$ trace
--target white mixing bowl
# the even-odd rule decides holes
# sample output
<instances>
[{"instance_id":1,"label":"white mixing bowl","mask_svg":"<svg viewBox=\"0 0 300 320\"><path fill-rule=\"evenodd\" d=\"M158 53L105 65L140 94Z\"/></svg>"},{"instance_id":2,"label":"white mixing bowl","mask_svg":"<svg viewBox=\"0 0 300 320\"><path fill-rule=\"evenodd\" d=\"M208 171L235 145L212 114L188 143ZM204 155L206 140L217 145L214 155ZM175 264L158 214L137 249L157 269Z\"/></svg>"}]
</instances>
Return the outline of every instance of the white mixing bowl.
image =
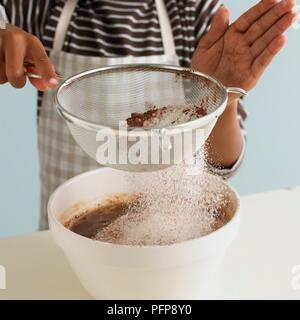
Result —
<instances>
[{"instance_id":1,"label":"white mixing bowl","mask_svg":"<svg viewBox=\"0 0 300 320\"><path fill-rule=\"evenodd\" d=\"M50 198L48 205L49 220L51 233L57 243L61 247L82 284L92 297L99 299L196 299L204 297L218 271L221 262L226 250L236 235L239 227L239 200L237 194L232 188L222 181L230 197L230 207L233 213L233 217L226 225L204 237L167 246L151 246L141 247L110 244L89 239L79 235L65 228L62 223L62 213L68 208L81 201L91 201L111 193L130 192L126 181L124 172L108 168L101 168L75 177L66 182L57 189Z\"/></svg>"}]
</instances>

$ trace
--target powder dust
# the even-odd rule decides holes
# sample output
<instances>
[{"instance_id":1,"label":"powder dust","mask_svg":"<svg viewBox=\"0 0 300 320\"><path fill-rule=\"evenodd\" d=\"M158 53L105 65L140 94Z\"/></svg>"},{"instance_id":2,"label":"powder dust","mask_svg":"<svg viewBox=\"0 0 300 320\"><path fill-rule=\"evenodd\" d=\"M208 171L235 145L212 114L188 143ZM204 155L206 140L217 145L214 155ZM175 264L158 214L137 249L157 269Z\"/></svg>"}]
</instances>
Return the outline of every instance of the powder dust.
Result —
<instances>
[{"instance_id":1,"label":"powder dust","mask_svg":"<svg viewBox=\"0 0 300 320\"><path fill-rule=\"evenodd\" d=\"M132 205L126 214L118 218L105 228L99 231L93 238L97 240L120 244L133 245L167 245L197 238L208 234L214 230L219 210L226 205L226 192L224 187L220 180L212 179L205 164L205 154L203 150L196 156L194 165L182 163L161 171L137 173L127 173L127 180L131 188L139 192L140 196L139 200L136 204Z\"/></svg>"}]
</instances>

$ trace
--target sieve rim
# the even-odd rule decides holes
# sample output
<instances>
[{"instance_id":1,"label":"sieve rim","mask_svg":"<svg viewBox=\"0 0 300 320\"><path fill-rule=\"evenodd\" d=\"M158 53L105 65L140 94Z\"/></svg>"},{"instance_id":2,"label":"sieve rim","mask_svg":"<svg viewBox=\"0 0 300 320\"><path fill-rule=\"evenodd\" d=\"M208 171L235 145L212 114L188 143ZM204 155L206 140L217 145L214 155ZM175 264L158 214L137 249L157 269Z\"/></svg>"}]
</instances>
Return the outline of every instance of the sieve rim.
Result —
<instances>
[{"instance_id":1,"label":"sieve rim","mask_svg":"<svg viewBox=\"0 0 300 320\"><path fill-rule=\"evenodd\" d=\"M147 134L154 131L159 131L162 129L168 129L169 131L178 130L182 130L188 126L187 130L190 130L192 125L195 128L200 127L202 123L205 123L212 118L218 118L225 108L228 100L228 90L219 80L207 74L189 68L178 66L163 64L150 64L137 63L133 64L119 64L91 69L81 72L69 77L61 84L57 90L54 98L57 111L64 120L71 124L86 130L98 131L104 129L116 132L115 133L128 135L128 131L133 136L141 136L142 131ZM171 125L160 129L158 128L141 128L140 132L134 128L116 128L88 120L74 114L63 107L60 101L59 94L69 85L81 79L96 73L105 72L131 70L132 69L137 70L142 69L145 71L150 70L154 71L178 73L179 74L183 73L207 79L217 85L222 92L222 101L218 107L212 112L200 118L175 125ZM221 113L219 109L223 109Z\"/></svg>"}]
</instances>

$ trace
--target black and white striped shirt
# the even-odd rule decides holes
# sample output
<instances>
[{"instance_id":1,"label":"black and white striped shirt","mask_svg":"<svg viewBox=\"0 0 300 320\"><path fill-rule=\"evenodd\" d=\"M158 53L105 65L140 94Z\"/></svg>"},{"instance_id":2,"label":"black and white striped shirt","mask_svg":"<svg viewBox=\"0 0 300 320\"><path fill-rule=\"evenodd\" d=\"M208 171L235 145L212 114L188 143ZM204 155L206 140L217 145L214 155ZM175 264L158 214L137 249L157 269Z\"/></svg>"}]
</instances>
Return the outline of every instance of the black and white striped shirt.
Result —
<instances>
[{"instance_id":1,"label":"black and white striped shirt","mask_svg":"<svg viewBox=\"0 0 300 320\"><path fill-rule=\"evenodd\" d=\"M106 57L119 56L143 56L163 54L163 47L155 0L79 0L71 20L63 50L75 54ZM170 20L175 41L176 49L181 65L189 66L195 47L199 39L207 30L213 16L220 4L218 0L164 0ZM0 0L0 4L4 7L10 23L16 25L40 38L48 51L52 48L54 35L61 12L64 5L65 0Z\"/></svg>"}]
</instances>

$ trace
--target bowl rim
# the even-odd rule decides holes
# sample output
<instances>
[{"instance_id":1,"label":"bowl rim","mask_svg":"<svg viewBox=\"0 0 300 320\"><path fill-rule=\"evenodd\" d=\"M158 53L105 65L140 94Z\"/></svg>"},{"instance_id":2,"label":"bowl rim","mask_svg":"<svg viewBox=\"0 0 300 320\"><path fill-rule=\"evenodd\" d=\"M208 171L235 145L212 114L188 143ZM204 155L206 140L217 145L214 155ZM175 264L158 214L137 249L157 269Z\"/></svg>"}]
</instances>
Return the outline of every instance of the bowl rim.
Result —
<instances>
[{"instance_id":1,"label":"bowl rim","mask_svg":"<svg viewBox=\"0 0 300 320\"><path fill-rule=\"evenodd\" d=\"M78 234L65 227L61 221L53 214L51 210L51 206L56 196L60 191L73 182L97 173L104 170L122 171L108 167L100 167L102 168L93 169L75 176L67 180L63 183L57 187L50 197L47 204L47 210L49 222L53 222L58 228L64 232L70 237L76 238L91 244L114 249L119 248L126 250L136 250L140 249L147 250L159 249L163 250L183 246L188 246L193 243L200 242L204 242L210 240L217 237L221 234L225 232L240 218L241 207L240 198L237 192L231 185L227 184L225 180L212 174L208 174L213 176L217 179L228 188L235 198L237 202L237 207L233 216L228 222L216 230L209 233L203 236L192 239L187 240L174 243L167 245L147 245L141 246L137 245L117 244L96 240L91 239ZM50 224L50 233L52 228Z\"/></svg>"}]
</instances>

